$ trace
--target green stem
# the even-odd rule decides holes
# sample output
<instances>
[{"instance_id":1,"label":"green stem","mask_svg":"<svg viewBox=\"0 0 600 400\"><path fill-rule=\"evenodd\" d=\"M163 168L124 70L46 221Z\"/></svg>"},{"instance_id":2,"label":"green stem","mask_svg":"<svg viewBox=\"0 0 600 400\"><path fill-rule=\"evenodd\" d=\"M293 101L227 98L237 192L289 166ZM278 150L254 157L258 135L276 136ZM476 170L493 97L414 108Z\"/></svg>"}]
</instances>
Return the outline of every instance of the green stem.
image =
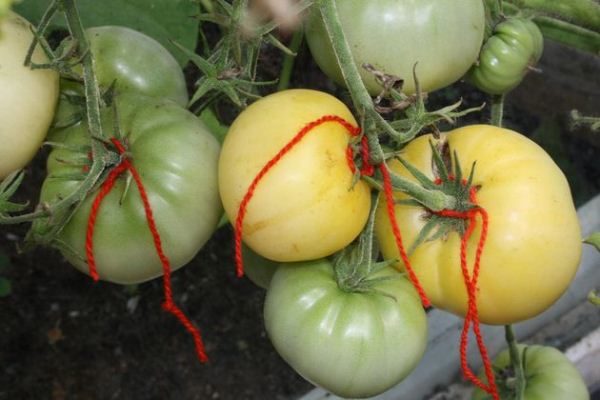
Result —
<instances>
[{"instance_id":1,"label":"green stem","mask_svg":"<svg viewBox=\"0 0 600 400\"><path fill-rule=\"evenodd\" d=\"M356 65L341 25L335 1L331 0L325 0L320 3L320 9L322 18L336 57L346 84L350 92L354 104L360 116L367 117L367 112L374 108L372 99L367 90L363 82Z\"/></svg>"},{"instance_id":2,"label":"green stem","mask_svg":"<svg viewBox=\"0 0 600 400\"><path fill-rule=\"evenodd\" d=\"M212 2L212 0L200 0L200 3L208 13L212 13L214 10L214 5Z\"/></svg>"},{"instance_id":3,"label":"green stem","mask_svg":"<svg viewBox=\"0 0 600 400\"><path fill-rule=\"evenodd\" d=\"M536 11L540 13L553 15L563 20L572 22L574 24L588 27L596 31L600 31L600 4L594 0L570 0L566 1L554 0L506 0L522 9L528 9Z\"/></svg>"},{"instance_id":4,"label":"green stem","mask_svg":"<svg viewBox=\"0 0 600 400\"><path fill-rule=\"evenodd\" d=\"M59 8L64 11L68 27L72 37L78 43L80 52L83 56L82 59L89 133L93 157L93 162L87 175L76 190L56 203L50 208L40 208L33 212L16 216L0 216L0 224L16 224L54 215L63 215L66 210L83 199L95 187L106 167L108 151L99 140L93 139L102 137L100 110L100 92L95 76L93 60L80 18L74 0L58 0ZM56 221L58 225L67 221ZM49 8L56 6L53 2Z\"/></svg>"},{"instance_id":5,"label":"green stem","mask_svg":"<svg viewBox=\"0 0 600 400\"><path fill-rule=\"evenodd\" d=\"M40 35L44 35L45 31L48 27L52 19L58 10L57 4L57 0L53 0L49 5L47 9L44 13L36 29L36 34L42 36ZM26 56L24 64L27 66L31 65L31 60L35 49L38 43L37 36L30 45Z\"/></svg>"},{"instance_id":6,"label":"green stem","mask_svg":"<svg viewBox=\"0 0 600 400\"><path fill-rule=\"evenodd\" d=\"M503 121L504 107L504 103L505 95L504 94L500 95L492 95L491 108L491 124L502 128Z\"/></svg>"},{"instance_id":7,"label":"green stem","mask_svg":"<svg viewBox=\"0 0 600 400\"><path fill-rule=\"evenodd\" d=\"M295 55L285 53L282 68L277 89L279 91L286 90L289 86L290 80L292 73L296 57L299 49L302 43L304 34L301 28L298 28L294 33L291 40L289 48Z\"/></svg>"},{"instance_id":8,"label":"green stem","mask_svg":"<svg viewBox=\"0 0 600 400\"><path fill-rule=\"evenodd\" d=\"M524 367L515 337L512 325L505 325L505 338L508 345L511 365L515 374L516 381L515 392L515 400L523 400L526 386L526 380Z\"/></svg>"},{"instance_id":9,"label":"green stem","mask_svg":"<svg viewBox=\"0 0 600 400\"><path fill-rule=\"evenodd\" d=\"M534 17L534 22L538 25L544 37L571 47L598 55L600 54L600 33L594 31L568 22L545 16Z\"/></svg>"},{"instance_id":10,"label":"green stem","mask_svg":"<svg viewBox=\"0 0 600 400\"><path fill-rule=\"evenodd\" d=\"M393 137L398 143L402 143L406 141L403 135L392 127L376 110L371 97L368 92L362 80L352 54L341 25L335 1L331 0L324 0L318 4L321 16L343 77L351 95L353 103L359 115L359 119L363 121L362 125L371 145L371 163L378 164L384 161L383 157L383 153L377 137L377 130L381 129L389 135Z\"/></svg>"},{"instance_id":11,"label":"green stem","mask_svg":"<svg viewBox=\"0 0 600 400\"><path fill-rule=\"evenodd\" d=\"M421 185L408 180L390 171L390 176L394 190L403 192L421 204L426 208L433 211L439 211L447 209L455 209L457 206L457 201L455 197L447 194L440 190L434 190L426 189Z\"/></svg>"}]
</instances>

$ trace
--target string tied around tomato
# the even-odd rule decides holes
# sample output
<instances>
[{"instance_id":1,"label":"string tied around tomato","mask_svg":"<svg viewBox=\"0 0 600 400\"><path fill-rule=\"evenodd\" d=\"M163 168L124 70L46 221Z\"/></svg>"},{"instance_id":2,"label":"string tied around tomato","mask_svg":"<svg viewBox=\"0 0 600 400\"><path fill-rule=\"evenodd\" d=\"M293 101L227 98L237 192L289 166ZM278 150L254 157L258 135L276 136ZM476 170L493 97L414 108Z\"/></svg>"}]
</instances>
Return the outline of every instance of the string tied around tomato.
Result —
<instances>
[{"instance_id":1,"label":"string tied around tomato","mask_svg":"<svg viewBox=\"0 0 600 400\"><path fill-rule=\"evenodd\" d=\"M326 123L337 123L344 127L352 137L359 137L361 133L361 128L355 126L343 118L335 115L325 115L304 125L292 138L289 142L285 145L267 162L253 179L240 203L234 227L234 238L236 271L239 278L244 274L242 251L242 244L243 224L247 209L258 185L271 169L305 137L317 127ZM364 176L372 176L375 172L375 166L370 163L368 138L364 134L360 139L360 152L361 167L357 168L355 160L355 152L351 145L347 146L346 155L348 165L352 173L359 173ZM393 221L395 236L411 282L418 292L424 307L429 307L430 303L423 288L408 261L408 257L403 245L400 230L396 222L392 206L390 217ZM386 164L381 162L379 168L384 178L384 186L387 196L392 196L393 189Z\"/></svg>"},{"instance_id":2,"label":"string tied around tomato","mask_svg":"<svg viewBox=\"0 0 600 400\"><path fill-rule=\"evenodd\" d=\"M102 184L94 199L88 220L85 245L89 273L94 281L98 281L100 277L98 272L94 255L94 228L103 199L110 193L121 174L127 171L131 174L139 192L143 205L148 227L152 236L155 249L163 267L163 285L164 299L162 307L165 311L175 316L181 324L193 337L197 357L203 363L208 361L205 349L199 329L192 323L182 310L178 307L173 298L171 279L171 263L163 248L161 237L156 224L149 198L139 173L131 161L126 155L126 149L122 142L113 136L110 140L120 156L120 161L109 173L106 179Z\"/></svg>"},{"instance_id":3,"label":"string tied around tomato","mask_svg":"<svg viewBox=\"0 0 600 400\"><path fill-rule=\"evenodd\" d=\"M460 263L467 294L467 308L460 339L460 355L461 369L465 378L478 387L490 394L494 400L500 400L495 380L492 364L481 331L477 303L478 281L480 273L481 259L487 238L489 222L489 216L486 210L477 203L477 186L469 185L468 190L469 200L472 206L468 209L463 211L450 209L432 212L438 216L465 220L465 228L461 238L460 253ZM482 360L488 384L484 383L469 367L467 358L468 336L471 325ZM479 216L482 222L480 237L476 248L472 274L469 274L467 252L468 242L475 230ZM443 182L440 177L433 182L440 186ZM469 181L461 178L461 184L466 187ZM450 175L447 180L454 181L455 177Z\"/></svg>"}]
</instances>

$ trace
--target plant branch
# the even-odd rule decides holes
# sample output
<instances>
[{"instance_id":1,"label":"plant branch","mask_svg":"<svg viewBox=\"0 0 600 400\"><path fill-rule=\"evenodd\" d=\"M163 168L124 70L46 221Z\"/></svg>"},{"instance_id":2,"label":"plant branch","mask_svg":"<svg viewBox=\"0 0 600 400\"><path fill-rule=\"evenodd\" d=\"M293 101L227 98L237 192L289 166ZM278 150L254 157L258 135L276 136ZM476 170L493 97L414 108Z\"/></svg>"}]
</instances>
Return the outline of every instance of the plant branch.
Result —
<instances>
[{"instance_id":1,"label":"plant branch","mask_svg":"<svg viewBox=\"0 0 600 400\"><path fill-rule=\"evenodd\" d=\"M303 41L304 34L302 29L298 28L293 34L289 48L294 54L285 53L281 71L278 85L276 90L280 91L284 90L288 88L294 65L297 54L300 47Z\"/></svg>"},{"instance_id":2,"label":"plant branch","mask_svg":"<svg viewBox=\"0 0 600 400\"><path fill-rule=\"evenodd\" d=\"M511 365L514 372L516 380L515 393L515 400L523 400L526 386L526 380L524 368L524 361L521 357L515 337L512 325L505 325L505 338L508 345Z\"/></svg>"},{"instance_id":3,"label":"plant branch","mask_svg":"<svg viewBox=\"0 0 600 400\"><path fill-rule=\"evenodd\" d=\"M491 124L502 128L503 123L504 107L504 103L505 95L504 94L500 95L492 95L491 108Z\"/></svg>"},{"instance_id":4,"label":"plant branch","mask_svg":"<svg viewBox=\"0 0 600 400\"><path fill-rule=\"evenodd\" d=\"M600 3L593 0L570 0L566 1L548 0L505 0L522 9L534 10L539 13L555 16L565 21L569 21L574 24L591 28L597 31L600 30Z\"/></svg>"}]
</instances>

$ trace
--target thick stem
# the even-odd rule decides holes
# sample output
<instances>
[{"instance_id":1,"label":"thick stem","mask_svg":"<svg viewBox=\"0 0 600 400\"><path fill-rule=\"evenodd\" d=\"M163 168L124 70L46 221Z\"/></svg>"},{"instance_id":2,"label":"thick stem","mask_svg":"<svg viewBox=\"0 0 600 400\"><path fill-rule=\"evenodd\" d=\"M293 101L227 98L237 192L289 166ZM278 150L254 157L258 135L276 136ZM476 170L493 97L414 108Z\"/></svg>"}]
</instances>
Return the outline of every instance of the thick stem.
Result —
<instances>
[{"instance_id":1,"label":"thick stem","mask_svg":"<svg viewBox=\"0 0 600 400\"><path fill-rule=\"evenodd\" d=\"M62 0L64 5L65 15L69 31L78 44L79 52L82 56L83 80L84 78L88 126L89 132L92 137L101 138L102 136L100 113L100 105L101 101L100 92L94 72L94 60L91 53L88 40L85 35L84 29L81 22L78 11L75 5L75 0ZM102 147L99 143L92 141L92 149Z\"/></svg>"},{"instance_id":2,"label":"thick stem","mask_svg":"<svg viewBox=\"0 0 600 400\"><path fill-rule=\"evenodd\" d=\"M371 163L376 164L383 162L383 153L377 135L377 128L381 129L394 138L397 142L402 142L402 134L396 131L376 110L371 97L368 92L363 82L351 52L350 47L345 37L339 17L335 0L324 0L318 4L320 13L334 51L335 56L342 73L345 82L350 92L354 105L357 110L365 132L369 139L369 143L371 146Z\"/></svg>"},{"instance_id":3,"label":"thick stem","mask_svg":"<svg viewBox=\"0 0 600 400\"><path fill-rule=\"evenodd\" d=\"M599 25L600 17L600 4L594 0L570 0L566 1L548 0L505 0L521 8L526 9L534 10L540 13L549 14L553 15L563 20L569 21L577 25L586 26L597 31L600 27Z\"/></svg>"},{"instance_id":4,"label":"thick stem","mask_svg":"<svg viewBox=\"0 0 600 400\"><path fill-rule=\"evenodd\" d=\"M432 211L439 211L449 209L455 209L457 206L457 201L455 197L446 194L440 190L434 190L426 189L421 185L408 180L390 171L391 180L395 191L400 191L408 195L428 209Z\"/></svg>"},{"instance_id":5,"label":"thick stem","mask_svg":"<svg viewBox=\"0 0 600 400\"><path fill-rule=\"evenodd\" d=\"M505 338L508 345L511 365L514 372L516 380L515 393L515 400L523 400L526 386L526 380L523 361L519 352L512 325L505 325Z\"/></svg>"},{"instance_id":6,"label":"thick stem","mask_svg":"<svg viewBox=\"0 0 600 400\"><path fill-rule=\"evenodd\" d=\"M596 55L600 54L600 33L591 30L574 24L551 17L540 16L533 19L538 26L544 37L560 43L574 48L592 53Z\"/></svg>"},{"instance_id":7,"label":"thick stem","mask_svg":"<svg viewBox=\"0 0 600 400\"><path fill-rule=\"evenodd\" d=\"M504 109L504 103L505 95L503 94L501 95L492 95L491 108L491 124L502 128Z\"/></svg>"},{"instance_id":8,"label":"thick stem","mask_svg":"<svg viewBox=\"0 0 600 400\"><path fill-rule=\"evenodd\" d=\"M372 99L367 90L363 82L358 69L353 58L350 47L345 37L339 17L335 0L325 0L320 3L321 15L339 65L346 84L349 90L354 104L361 117L366 117L367 111L374 108Z\"/></svg>"},{"instance_id":9,"label":"thick stem","mask_svg":"<svg viewBox=\"0 0 600 400\"><path fill-rule=\"evenodd\" d=\"M277 89L279 92L288 88L294 65L297 54L303 40L303 30L299 27L294 33L291 40L289 48L295 55L285 54L278 84Z\"/></svg>"}]
</instances>

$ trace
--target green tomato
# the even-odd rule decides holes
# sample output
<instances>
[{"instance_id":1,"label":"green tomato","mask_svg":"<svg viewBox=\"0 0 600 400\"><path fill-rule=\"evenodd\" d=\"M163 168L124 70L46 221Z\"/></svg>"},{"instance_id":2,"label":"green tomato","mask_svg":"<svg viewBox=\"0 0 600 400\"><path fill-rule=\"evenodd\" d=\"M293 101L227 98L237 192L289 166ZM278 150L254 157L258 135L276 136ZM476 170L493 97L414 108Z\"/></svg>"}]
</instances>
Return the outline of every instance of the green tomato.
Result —
<instances>
[{"instance_id":1,"label":"green tomato","mask_svg":"<svg viewBox=\"0 0 600 400\"><path fill-rule=\"evenodd\" d=\"M214 232L222 212L217 183L218 142L197 117L172 101L141 97L136 94L118 96L118 113L126 147L146 189L166 255L170 258L174 270L189 262ZM112 282L128 284L149 280L162 274L162 267L155 250L138 189L133 181L128 187L129 173L124 173L103 202L96 220L94 239L94 253L100 278ZM43 184L40 202L52 204L72 193L80 183L77 177L85 173L80 163L85 156L85 146L89 147L89 138L85 124L79 124L64 131L64 147L56 147L49 156L47 165L48 175ZM98 191L94 190L80 203L57 238L64 255L75 267L87 273L88 267L85 261L85 248L86 230L91 206ZM103 113L103 127L113 127L112 112ZM51 221L35 222L34 231L47 228Z\"/></svg>"},{"instance_id":2,"label":"green tomato","mask_svg":"<svg viewBox=\"0 0 600 400\"><path fill-rule=\"evenodd\" d=\"M379 70L404 79L403 93L414 94L413 66L418 63L416 72L423 91L433 91L451 84L461 78L476 60L482 44L485 27L485 15L483 1L477 0L336 0L340 20L347 40L362 78L369 92L374 95L381 91L372 74L361 67L365 63L369 63ZM327 75L339 84L344 84L343 78L326 31L316 6L309 17L306 26L307 43L316 62Z\"/></svg>"},{"instance_id":3,"label":"green tomato","mask_svg":"<svg viewBox=\"0 0 600 400\"><path fill-rule=\"evenodd\" d=\"M535 345L529 346L519 345L518 347L521 358L525 363L524 367L526 382L525 391L522 400L589 400L590 396L586 386L579 372L563 353L552 347ZM514 374L509 370L510 364L510 357L508 348L498 355L493 364L496 370L500 371L496 379L502 399L515 399L515 392L508 388L505 381L508 374L514 378ZM491 399L490 395L477 388L472 400L484 400ZM483 373L481 377L485 380Z\"/></svg>"},{"instance_id":4,"label":"green tomato","mask_svg":"<svg viewBox=\"0 0 600 400\"><path fill-rule=\"evenodd\" d=\"M493 35L488 39L482 48L478 63L472 68L467 76L468 80L481 90L491 94L503 94L518 86L531 67L535 66L543 53L543 37L541 31L532 20L524 18L510 18L495 27Z\"/></svg>"},{"instance_id":5,"label":"green tomato","mask_svg":"<svg viewBox=\"0 0 600 400\"><path fill-rule=\"evenodd\" d=\"M269 260L259 255L243 243L242 245L242 253L244 265L244 273L246 277L256 285L264 289L268 289L273 276L277 269L280 263Z\"/></svg>"},{"instance_id":6,"label":"green tomato","mask_svg":"<svg viewBox=\"0 0 600 400\"><path fill-rule=\"evenodd\" d=\"M185 78L179 65L173 56L159 42L144 34L129 28L117 26L103 26L86 29L86 35L89 41L90 51L94 58L97 78L100 86L106 89L114 83L117 92L133 91L145 96L165 98L171 99L183 106L187 106L188 96ZM61 45L68 49L70 39Z\"/></svg>"},{"instance_id":7,"label":"green tomato","mask_svg":"<svg viewBox=\"0 0 600 400\"><path fill-rule=\"evenodd\" d=\"M378 272L374 278L390 275L391 279L378 281L373 292L349 292L341 290L336 283L333 266L329 261L322 259L308 262L283 264L277 269L267 292L264 310L265 326L272 343L281 356L305 379L339 396L356 398L373 396L384 391L397 384L412 371L422 357L427 341L427 327L426 316L417 293L410 282L390 267Z\"/></svg>"},{"instance_id":8,"label":"green tomato","mask_svg":"<svg viewBox=\"0 0 600 400\"><path fill-rule=\"evenodd\" d=\"M56 71L48 69L39 69L33 70L29 67L23 65L25 60L28 49L34 38L31 24L16 14L9 12L0 22L0 181L12 172L22 168L35 156L45 137L53 116L59 92L59 77ZM36 46L32 59L34 63L43 64L48 63L48 59L41 47Z\"/></svg>"}]
</instances>

